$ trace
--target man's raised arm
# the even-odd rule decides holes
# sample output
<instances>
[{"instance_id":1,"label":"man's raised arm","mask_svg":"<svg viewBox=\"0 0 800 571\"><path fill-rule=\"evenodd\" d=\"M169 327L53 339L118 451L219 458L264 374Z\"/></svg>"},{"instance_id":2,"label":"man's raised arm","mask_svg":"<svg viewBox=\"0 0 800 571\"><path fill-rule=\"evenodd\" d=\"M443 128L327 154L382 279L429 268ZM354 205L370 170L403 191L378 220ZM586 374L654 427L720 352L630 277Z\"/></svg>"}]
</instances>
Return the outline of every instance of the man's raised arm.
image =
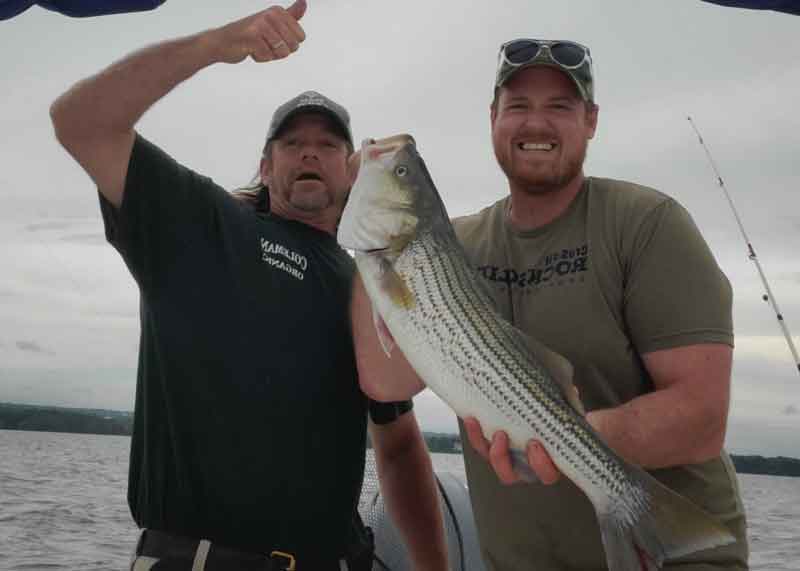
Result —
<instances>
[{"instance_id":1,"label":"man's raised arm","mask_svg":"<svg viewBox=\"0 0 800 571\"><path fill-rule=\"evenodd\" d=\"M296 0L288 9L274 6L238 21L188 37L164 42L137 51L95 75L77 83L54 102L50 111L57 139L93 179L102 194L117 207L121 206L128 163L135 136L134 125L150 107L180 83L213 63L239 63L249 56L258 63L288 57L306 37L299 23L306 9L306 0Z\"/></svg>"}]
</instances>

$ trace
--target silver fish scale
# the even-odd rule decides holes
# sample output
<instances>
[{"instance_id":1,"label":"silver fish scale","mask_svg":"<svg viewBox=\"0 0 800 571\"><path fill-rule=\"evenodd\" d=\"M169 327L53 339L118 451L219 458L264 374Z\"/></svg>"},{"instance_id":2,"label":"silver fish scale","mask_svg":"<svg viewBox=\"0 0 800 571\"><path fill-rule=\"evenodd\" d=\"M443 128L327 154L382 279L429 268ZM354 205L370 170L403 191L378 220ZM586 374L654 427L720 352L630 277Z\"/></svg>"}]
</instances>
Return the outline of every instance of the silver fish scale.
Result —
<instances>
[{"instance_id":1,"label":"silver fish scale","mask_svg":"<svg viewBox=\"0 0 800 571\"><path fill-rule=\"evenodd\" d=\"M599 492L610 498L633 495L641 499L636 504L646 503L642 490L630 480L613 454L589 429L588 424L566 402L560 390L542 367L533 360L521 335L509 324L497 319L487 296L481 289L456 244L433 233L426 233L410 243L393 265L413 294L416 305L406 313L411 327L446 358L440 365L450 370L452 377L466 381L459 384L471 399L488 401L513 425L534 432L531 436L540 439L562 470L586 492ZM451 391L458 387L446 387Z\"/></svg>"}]
</instances>

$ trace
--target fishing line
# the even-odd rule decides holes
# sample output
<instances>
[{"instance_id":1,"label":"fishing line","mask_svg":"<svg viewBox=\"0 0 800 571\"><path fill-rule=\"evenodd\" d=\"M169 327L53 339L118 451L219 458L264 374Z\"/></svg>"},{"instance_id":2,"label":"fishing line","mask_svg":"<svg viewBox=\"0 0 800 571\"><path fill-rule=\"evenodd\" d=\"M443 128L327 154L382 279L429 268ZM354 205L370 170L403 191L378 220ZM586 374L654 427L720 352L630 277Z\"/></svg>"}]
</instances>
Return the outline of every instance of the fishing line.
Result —
<instances>
[{"instance_id":1,"label":"fishing line","mask_svg":"<svg viewBox=\"0 0 800 571\"><path fill-rule=\"evenodd\" d=\"M787 325L769 285L754 248L746 232L743 224L716 164L695 123L689 115L687 118L698 137L700 143L704 149L709 162L717 178L718 184L723 191L730 207L733 213L743 238L747 247L749 259L754 262L766 292L762 297L764 301L768 302L771 306L775 314L786 340L795 362L798 372L800 372L800 357L792 339Z\"/></svg>"}]
</instances>

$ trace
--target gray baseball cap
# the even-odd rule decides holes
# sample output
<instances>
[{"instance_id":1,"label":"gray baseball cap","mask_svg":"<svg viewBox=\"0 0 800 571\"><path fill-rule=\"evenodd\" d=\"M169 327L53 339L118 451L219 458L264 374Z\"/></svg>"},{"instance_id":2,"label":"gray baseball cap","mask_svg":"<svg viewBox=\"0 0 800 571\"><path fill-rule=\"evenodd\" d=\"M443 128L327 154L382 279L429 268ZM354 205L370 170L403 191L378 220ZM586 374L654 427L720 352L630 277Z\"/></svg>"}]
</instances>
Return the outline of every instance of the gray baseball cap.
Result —
<instances>
[{"instance_id":1,"label":"gray baseball cap","mask_svg":"<svg viewBox=\"0 0 800 571\"><path fill-rule=\"evenodd\" d=\"M350 116L345 108L332 100L315 91L306 91L288 101L277 108L272 117L266 138L268 142L279 136L281 131L292 118L300 114L310 112L321 113L330 117L341 132L340 134L353 146L353 140L350 125Z\"/></svg>"}]
</instances>

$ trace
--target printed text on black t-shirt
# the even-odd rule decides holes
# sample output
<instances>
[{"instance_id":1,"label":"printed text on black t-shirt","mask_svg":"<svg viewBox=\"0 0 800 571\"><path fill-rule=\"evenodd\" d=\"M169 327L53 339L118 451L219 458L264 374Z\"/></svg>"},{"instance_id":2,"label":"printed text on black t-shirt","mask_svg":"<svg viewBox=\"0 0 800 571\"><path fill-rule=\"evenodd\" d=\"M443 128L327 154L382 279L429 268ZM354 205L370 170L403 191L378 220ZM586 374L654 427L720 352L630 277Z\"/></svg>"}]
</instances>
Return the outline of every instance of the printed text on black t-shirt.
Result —
<instances>
[{"instance_id":1,"label":"printed text on black t-shirt","mask_svg":"<svg viewBox=\"0 0 800 571\"><path fill-rule=\"evenodd\" d=\"M262 237L260 240L262 253L262 260L271 266L284 271L293 277L302 281L305 275L304 273L308 266L308 262L306 257L280 244L273 242Z\"/></svg>"}]
</instances>

